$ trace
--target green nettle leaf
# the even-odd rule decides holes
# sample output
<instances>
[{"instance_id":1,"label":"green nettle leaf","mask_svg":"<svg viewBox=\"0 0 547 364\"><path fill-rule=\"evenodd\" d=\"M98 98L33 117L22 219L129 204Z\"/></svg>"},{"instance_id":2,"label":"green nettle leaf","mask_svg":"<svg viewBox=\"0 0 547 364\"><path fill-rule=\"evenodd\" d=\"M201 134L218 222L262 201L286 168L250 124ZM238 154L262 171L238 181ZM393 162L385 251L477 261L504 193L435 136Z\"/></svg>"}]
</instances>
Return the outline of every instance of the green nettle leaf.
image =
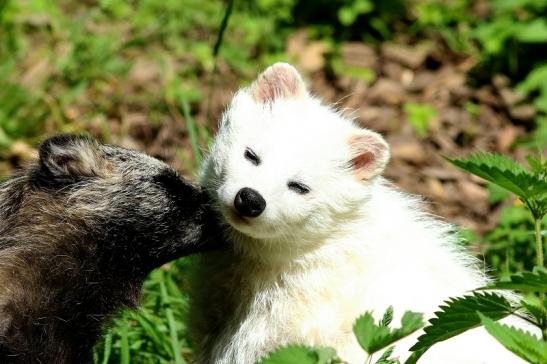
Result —
<instances>
[{"instance_id":1,"label":"green nettle leaf","mask_svg":"<svg viewBox=\"0 0 547 364\"><path fill-rule=\"evenodd\" d=\"M379 324L381 325L379 326L384 326L386 327L390 325L392 321L393 317L393 306L389 306L385 313L384 314Z\"/></svg>"},{"instance_id":2,"label":"green nettle leaf","mask_svg":"<svg viewBox=\"0 0 547 364\"><path fill-rule=\"evenodd\" d=\"M535 158L531 155L528 155L526 158L533 172L538 174L544 172L544 167L541 160L539 160Z\"/></svg>"},{"instance_id":3,"label":"green nettle leaf","mask_svg":"<svg viewBox=\"0 0 547 364\"><path fill-rule=\"evenodd\" d=\"M317 363L320 364L326 364L332 362L337 356L336 350L334 348L328 347L321 347L319 348L315 348L315 350L318 356L318 360Z\"/></svg>"},{"instance_id":4,"label":"green nettle leaf","mask_svg":"<svg viewBox=\"0 0 547 364\"><path fill-rule=\"evenodd\" d=\"M336 356L336 351L332 348L315 348L298 345L291 345L279 348L273 352L266 358L261 360L258 364L329 364Z\"/></svg>"},{"instance_id":5,"label":"green nettle leaf","mask_svg":"<svg viewBox=\"0 0 547 364\"><path fill-rule=\"evenodd\" d=\"M429 325L424 328L424 334L419 337L417 342L410 350L414 352L412 356L404 364L415 363L421 355L433 345L481 325L481 320L476 311L478 311L495 320L498 320L512 313L514 310L509 301L500 295L492 293L478 293L476 292L471 295L448 299L445 305L440 306L441 310L435 313L436 317L429 320Z\"/></svg>"},{"instance_id":6,"label":"green nettle leaf","mask_svg":"<svg viewBox=\"0 0 547 364\"><path fill-rule=\"evenodd\" d=\"M521 306L526 310L524 311L528 313L537 321L535 322L540 324L545 320L545 316L544 307L540 300L538 296L533 295L529 295L520 301Z\"/></svg>"},{"instance_id":7,"label":"green nettle leaf","mask_svg":"<svg viewBox=\"0 0 547 364\"><path fill-rule=\"evenodd\" d=\"M502 324L496 322L490 318L478 312L481 321L487 331L503 345L509 350L520 357L531 363L538 364L547 363L547 342L544 341L532 334L519 329Z\"/></svg>"},{"instance_id":8,"label":"green nettle leaf","mask_svg":"<svg viewBox=\"0 0 547 364\"><path fill-rule=\"evenodd\" d=\"M375 364L400 364L400 361L396 358L390 358L393 353L395 347L393 346L386 350L376 362Z\"/></svg>"},{"instance_id":9,"label":"green nettle leaf","mask_svg":"<svg viewBox=\"0 0 547 364\"><path fill-rule=\"evenodd\" d=\"M445 157L446 160L464 170L496 184L514 193L518 196L524 199L529 199L537 196L540 197L547 192L547 178L541 174L535 174L509 158L500 154L482 152L470 156L466 158L456 160Z\"/></svg>"},{"instance_id":10,"label":"green nettle leaf","mask_svg":"<svg viewBox=\"0 0 547 364\"><path fill-rule=\"evenodd\" d=\"M419 329L423 326L423 316L422 314L409 311L405 312L401 320L401 327L396 329L391 329L383 324L388 320L384 319L390 315L386 314L391 310L388 310L379 324L375 324L372 314L369 311L357 319L353 329L358 341L361 346L368 354L372 354L392 344L400 339L409 335Z\"/></svg>"},{"instance_id":11,"label":"green nettle leaf","mask_svg":"<svg viewBox=\"0 0 547 364\"><path fill-rule=\"evenodd\" d=\"M515 290L523 292L530 292L547 293L547 269L545 268L535 266L532 272L521 272L514 274L507 278L496 282L491 283L480 289L504 289Z\"/></svg>"}]
</instances>

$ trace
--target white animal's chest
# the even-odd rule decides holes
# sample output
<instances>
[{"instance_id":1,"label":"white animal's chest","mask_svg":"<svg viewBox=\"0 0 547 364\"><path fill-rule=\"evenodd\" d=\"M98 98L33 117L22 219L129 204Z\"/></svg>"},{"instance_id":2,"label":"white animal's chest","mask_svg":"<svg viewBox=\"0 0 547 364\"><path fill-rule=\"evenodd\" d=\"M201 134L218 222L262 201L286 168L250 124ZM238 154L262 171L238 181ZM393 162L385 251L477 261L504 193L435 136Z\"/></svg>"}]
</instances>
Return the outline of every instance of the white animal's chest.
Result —
<instances>
[{"instance_id":1,"label":"white animal's chest","mask_svg":"<svg viewBox=\"0 0 547 364\"><path fill-rule=\"evenodd\" d=\"M218 363L252 363L280 345L292 343L319 346L334 346L347 352L348 347L354 348L364 358L361 350L359 350L352 331L352 326L357 316L363 312L364 299L356 288L355 267L351 264L339 267L326 264L325 265L287 273L277 274L272 271L264 271L248 272L244 275L229 274L241 283L231 294L233 309L230 317L226 317L225 325L213 350L216 354L211 362ZM342 297L354 297L350 300L340 298Z\"/></svg>"}]
</instances>

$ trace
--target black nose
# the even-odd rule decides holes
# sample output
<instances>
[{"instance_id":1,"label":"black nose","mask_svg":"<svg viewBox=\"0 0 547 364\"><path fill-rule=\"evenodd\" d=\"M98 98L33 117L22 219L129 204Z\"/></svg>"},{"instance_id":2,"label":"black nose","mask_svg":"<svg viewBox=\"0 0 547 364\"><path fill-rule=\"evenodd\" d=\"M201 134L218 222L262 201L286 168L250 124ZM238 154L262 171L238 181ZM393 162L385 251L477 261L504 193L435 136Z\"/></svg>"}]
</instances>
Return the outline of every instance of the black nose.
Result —
<instances>
[{"instance_id":1,"label":"black nose","mask_svg":"<svg viewBox=\"0 0 547 364\"><path fill-rule=\"evenodd\" d=\"M240 190L237 194L234 201L234 206L237 212L241 215L247 217L256 217L260 215L264 210L266 206L266 202L259 192L253 189L245 187Z\"/></svg>"}]
</instances>

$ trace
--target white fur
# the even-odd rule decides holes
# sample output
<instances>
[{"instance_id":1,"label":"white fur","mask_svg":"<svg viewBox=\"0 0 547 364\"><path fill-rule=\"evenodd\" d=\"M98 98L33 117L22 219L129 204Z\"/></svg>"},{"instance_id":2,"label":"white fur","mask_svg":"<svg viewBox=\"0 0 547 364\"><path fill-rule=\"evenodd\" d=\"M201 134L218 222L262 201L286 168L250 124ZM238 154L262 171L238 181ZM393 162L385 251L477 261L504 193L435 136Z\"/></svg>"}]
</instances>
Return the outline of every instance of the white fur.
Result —
<instances>
[{"instance_id":1,"label":"white fur","mask_svg":"<svg viewBox=\"0 0 547 364\"><path fill-rule=\"evenodd\" d=\"M193 284L190 323L194 337L201 349L199 363L250 364L281 344L295 343L336 347L341 358L351 363L363 363L366 356L354 338L352 326L358 316L371 310L377 318L392 304L395 310L394 325L406 309L421 312L428 318L447 297L461 295L484 284L486 280L475 259L460 247L452 227L425 213L419 199L400 192L378 175L360 181L350 162L356 153L348 143L354 136L381 137L360 127L306 93L288 97L278 97L264 104L253 99L251 90L245 89L236 94L222 121L219 132L201 174L201 182L216 200L218 210L228 224L227 235L234 246L226 251L205 254L201 259ZM419 362L424 364L521 363L518 358L503 348L482 329L476 329L457 338L435 345ZM232 213L235 194L244 186L257 190L267 202L266 210L259 216L243 222ZM288 181L299 181L311 187L311 193L300 195L287 188ZM398 344L396 352L402 360L409 356L408 349L417 335ZM251 148L262 160L257 167L243 157L246 148ZM379 155L378 160L387 159L387 155Z\"/></svg>"}]
</instances>

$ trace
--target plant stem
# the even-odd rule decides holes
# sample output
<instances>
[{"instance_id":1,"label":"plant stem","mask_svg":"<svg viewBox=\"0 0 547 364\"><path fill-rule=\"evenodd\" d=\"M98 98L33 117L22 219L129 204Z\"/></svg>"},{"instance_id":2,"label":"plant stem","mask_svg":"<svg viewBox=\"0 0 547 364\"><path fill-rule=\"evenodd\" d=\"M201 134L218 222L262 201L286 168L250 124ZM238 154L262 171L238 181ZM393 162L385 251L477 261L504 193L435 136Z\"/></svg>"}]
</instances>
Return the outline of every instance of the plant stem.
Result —
<instances>
[{"instance_id":1,"label":"plant stem","mask_svg":"<svg viewBox=\"0 0 547 364\"><path fill-rule=\"evenodd\" d=\"M209 93L207 103L207 118L208 126L211 127L212 111L213 100L216 87L217 61L221 46L223 41L223 37L229 21L233 8L235 0L229 0L222 20L215 44L213 50L213 70L211 76L209 87Z\"/></svg>"},{"instance_id":2,"label":"plant stem","mask_svg":"<svg viewBox=\"0 0 547 364\"><path fill-rule=\"evenodd\" d=\"M535 230L536 244L537 264L538 266L543 268L544 266L543 243L542 241L541 224L541 219L537 218L535 218Z\"/></svg>"},{"instance_id":3,"label":"plant stem","mask_svg":"<svg viewBox=\"0 0 547 364\"><path fill-rule=\"evenodd\" d=\"M543 269L544 265L543 242L541 229L541 225L542 219L538 217L539 218L534 218L535 226L536 247L537 261L537 265ZM542 337L544 341L547 341L547 327L544 326L547 320L547 313L545 309L546 308L545 301L545 293L541 292L539 296L540 301L543 308L543 320Z\"/></svg>"}]
</instances>

